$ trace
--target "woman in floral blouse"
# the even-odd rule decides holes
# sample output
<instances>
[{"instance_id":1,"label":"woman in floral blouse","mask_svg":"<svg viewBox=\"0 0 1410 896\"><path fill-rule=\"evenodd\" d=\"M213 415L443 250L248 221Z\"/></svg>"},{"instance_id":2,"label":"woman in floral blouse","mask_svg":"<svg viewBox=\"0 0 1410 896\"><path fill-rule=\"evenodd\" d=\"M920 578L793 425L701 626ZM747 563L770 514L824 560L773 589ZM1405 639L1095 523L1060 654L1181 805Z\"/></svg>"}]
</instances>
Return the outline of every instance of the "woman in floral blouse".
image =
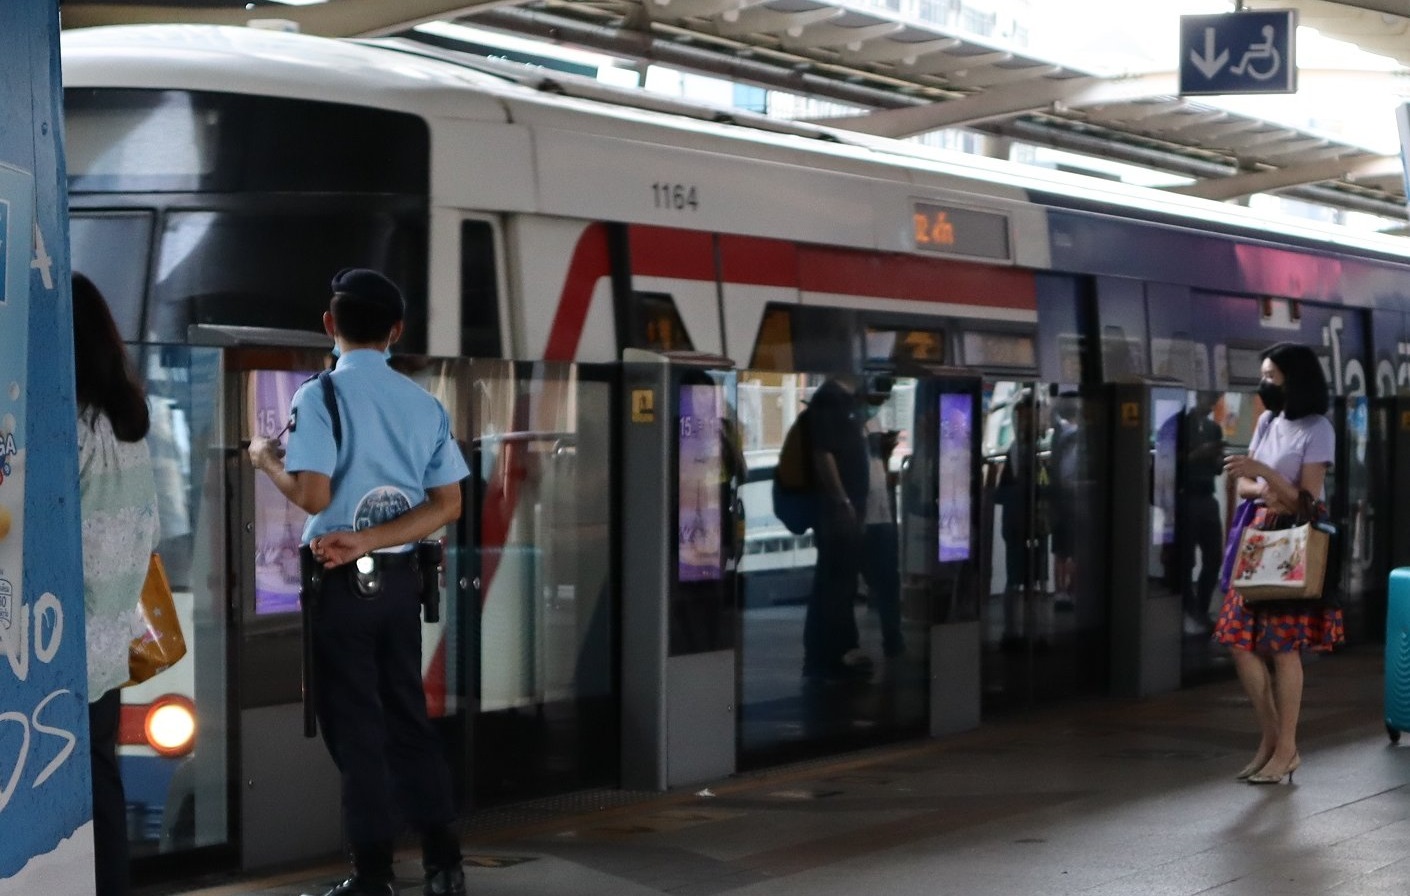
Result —
<instances>
[{"instance_id":1,"label":"woman in floral blouse","mask_svg":"<svg viewBox=\"0 0 1410 896\"><path fill-rule=\"evenodd\" d=\"M82 274L73 275L73 313L78 419L78 447L87 648L96 879L98 896L124 896L128 888L128 857L125 801L116 754L120 701L119 689L128 679L129 646L137 630L137 608L149 561L158 533L155 487L150 456L144 439L149 427L149 413L142 388L130 364L112 315L98 289Z\"/></svg>"}]
</instances>

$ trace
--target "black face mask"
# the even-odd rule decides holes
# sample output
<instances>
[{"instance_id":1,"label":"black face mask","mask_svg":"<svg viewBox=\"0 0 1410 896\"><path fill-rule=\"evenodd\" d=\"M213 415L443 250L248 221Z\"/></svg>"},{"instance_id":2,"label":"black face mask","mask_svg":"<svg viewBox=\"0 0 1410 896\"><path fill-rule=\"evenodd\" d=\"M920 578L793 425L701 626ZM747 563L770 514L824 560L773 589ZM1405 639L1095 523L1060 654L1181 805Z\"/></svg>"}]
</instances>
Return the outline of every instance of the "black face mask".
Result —
<instances>
[{"instance_id":1,"label":"black face mask","mask_svg":"<svg viewBox=\"0 0 1410 896\"><path fill-rule=\"evenodd\" d=\"M1283 386L1265 379L1260 381L1258 389L1258 394L1264 405L1268 410L1275 414L1281 413L1285 405L1285 391Z\"/></svg>"}]
</instances>

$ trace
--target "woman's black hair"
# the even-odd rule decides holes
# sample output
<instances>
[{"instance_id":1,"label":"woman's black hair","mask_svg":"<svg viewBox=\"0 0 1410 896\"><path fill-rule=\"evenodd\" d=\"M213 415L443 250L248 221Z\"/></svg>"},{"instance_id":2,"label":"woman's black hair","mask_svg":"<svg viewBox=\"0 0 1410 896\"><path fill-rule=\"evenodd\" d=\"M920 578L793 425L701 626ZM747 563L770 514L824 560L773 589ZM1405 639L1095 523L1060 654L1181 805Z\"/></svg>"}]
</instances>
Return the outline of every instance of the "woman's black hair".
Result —
<instances>
[{"instance_id":1,"label":"woman's black hair","mask_svg":"<svg viewBox=\"0 0 1410 896\"><path fill-rule=\"evenodd\" d=\"M1282 414L1290 421L1314 414L1325 414L1330 406L1330 390L1318 357L1310 347L1299 343L1281 342L1270 347L1261 353L1260 358L1272 361L1284 375L1285 406Z\"/></svg>"},{"instance_id":2,"label":"woman's black hair","mask_svg":"<svg viewBox=\"0 0 1410 896\"><path fill-rule=\"evenodd\" d=\"M137 442L146 436L151 422L144 391L132 368L116 325L106 302L96 286L81 273L72 275L74 352L77 401L80 409L100 411L109 421L117 438L125 442Z\"/></svg>"}]
</instances>

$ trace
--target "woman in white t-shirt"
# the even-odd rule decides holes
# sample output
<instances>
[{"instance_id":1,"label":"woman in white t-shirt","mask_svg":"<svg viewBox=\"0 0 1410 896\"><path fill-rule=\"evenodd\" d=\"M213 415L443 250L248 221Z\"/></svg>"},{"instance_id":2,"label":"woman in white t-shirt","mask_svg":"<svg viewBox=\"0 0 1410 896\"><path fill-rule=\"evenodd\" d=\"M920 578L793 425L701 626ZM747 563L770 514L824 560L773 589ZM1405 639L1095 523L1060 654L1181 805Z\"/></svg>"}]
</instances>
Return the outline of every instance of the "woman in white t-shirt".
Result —
<instances>
[{"instance_id":1,"label":"woman in white t-shirt","mask_svg":"<svg viewBox=\"0 0 1410 896\"><path fill-rule=\"evenodd\" d=\"M1302 651L1327 652L1345 640L1341 609L1322 605L1293 611L1283 608L1259 609L1248 606L1233 586L1226 593L1213 638L1231 649L1239 678L1252 702L1261 737L1252 761L1235 777L1256 784L1279 783L1285 776L1290 780L1301 762L1295 738L1303 690ZM1329 389L1317 356L1307 345L1281 343L1263 351L1259 395L1266 409L1259 419L1248 455L1230 456L1225 463L1226 474L1237 477L1238 497L1255 500L1259 509L1250 525L1258 529L1271 514L1295 514L1302 490L1312 495L1322 505L1326 475L1335 457L1335 431L1325 415L1329 405Z\"/></svg>"}]
</instances>

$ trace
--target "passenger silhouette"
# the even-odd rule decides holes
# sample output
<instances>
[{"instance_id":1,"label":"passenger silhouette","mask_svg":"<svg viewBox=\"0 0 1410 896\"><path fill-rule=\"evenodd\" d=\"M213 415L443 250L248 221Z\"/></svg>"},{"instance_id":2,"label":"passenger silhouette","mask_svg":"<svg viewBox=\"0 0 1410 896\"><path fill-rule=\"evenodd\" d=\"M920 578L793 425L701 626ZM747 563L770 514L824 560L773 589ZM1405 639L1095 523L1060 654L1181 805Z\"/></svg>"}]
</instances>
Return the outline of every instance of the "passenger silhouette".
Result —
<instances>
[{"instance_id":1,"label":"passenger silhouette","mask_svg":"<svg viewBox=\"0 0 1410 896\"><path fill-rule=\"evenodd\" d=\"M864 382L852 376L837 376L820 385L809 403L809 438L816 510L814 527L817 561L804 626L804 676L813 679L869 679L870 663L859 655L859 638L854 611L859 575L864 579L882 628L884 654L896 658L905 651L900 623L897 525L885 465L898 440L896 432L868 433L865 423L888 399L892 384L890 377L873 377Z\"/></svg>"},{"instance_id":2,"label":"passenger silhouette","mask_svg":"<svg viewBox=\"0 0 1410 896\"><path fill-rule=\"evenodd\" d=\"M1030 640L1037 646L1044 646L1052 625L1053 605L1045 587L1047 546L1049 532L1046 469L1040 466L1037 447L1038 433L1032 392L1025 388L1012 404L1013 435L995 492L995 503L1003 507L1001 532L1005 545L1004 635L1001 644L1006 649L1018 649Z\"/></svg>"},{"instance_id":3,"label":"passenger silhouette","mask_svg":"<svg viewBox=\"0 0 1410 896\"><path fill-rule=\"evenodd\" d=\"M1221 396L1219 392L1198 392L1193 406L1183 414L1185 444L1184 467L1184 536L1181 540L1181 590L1185 612L1185 633L1191 635L1207 633L1210 625L1210 604L1220 573L1224 539L1222 516L1216 493L1217 480L1221 474L1225 445L1222 428L1210 416ZM1197 580L1192 577L1196 550L1199 554L1200 571Z\"/></svg>"}]
</instances>

